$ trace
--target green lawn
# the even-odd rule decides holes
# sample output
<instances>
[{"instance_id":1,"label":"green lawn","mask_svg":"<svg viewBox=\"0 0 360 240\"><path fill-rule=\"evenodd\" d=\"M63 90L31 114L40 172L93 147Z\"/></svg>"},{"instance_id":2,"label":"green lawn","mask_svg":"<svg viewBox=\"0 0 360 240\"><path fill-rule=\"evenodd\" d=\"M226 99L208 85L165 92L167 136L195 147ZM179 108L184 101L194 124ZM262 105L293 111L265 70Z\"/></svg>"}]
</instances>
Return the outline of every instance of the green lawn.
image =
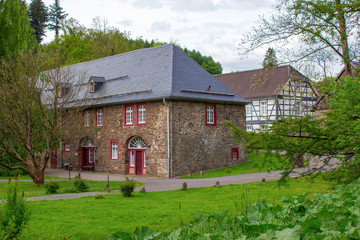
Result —
<instances>
[{"instance_id":1,"label":"green lawn","mask_svg":"<svg viewBox=\"0 0 360 240\"><path fill-rule=\"evenodd\" d=\"M148 226L155 230L166 232L179 228L182 222L186 223L199 213L207 213L222 212L228 209L233 216L239 211L239 207L236 211L234 201L241 207L246 203L252 203L260 199L266 198L270 202L278 203L282 196L300 195L305 192L310 193L310 197L315 193L329 192L329 184L319 178L312 182L303 179L290 179L288 188L278 188L276 181L259 182L239 185L229 185L218 188L214 187L206 188L189 189L185 191L178 190L162 192L135 193L133 198L125 198L118 194L105 195L105 199L94 199L94 197L85 197L76 199L49 201L39 201L27 203L32 212L30 221L24 233L23 239L61 239L71 236L71 240L80 239L106 239L114 232L118 231L133 232L137 226Z\"/></svg>"},{"instance_id":2,"label":"green lawn","mask_svg":"<svg viewBox=\"0 0 360 240\"><path fill-rule=\"evenodd\" d=\"M20 194L23 190L24 192L24 196L27 197L40 196L49 195L46 192L45 186L38 187L37 188L33 182L26 182L18 181L18 191ZM106 191L105 185L108 183L105 181L86 181L90 187L89 191L95 192L96 191ZM58 184L59 182L60 188L57 194L64 194L66 189L73 188L73 182L76 180L72 179L71 181L67 180L63 181L57 181ZM6 195L8 191L8 182L0 182L0 199L6 199ZM110 190L119 190L119 181L110 181ZM142 184L137 182L135 186L139 186Z\"/></svg>"},{"instance_id":3,"label":"green lawn","mask_svg":"<svg viewBox=\"0 0 360 240\"><path fill-rule=\"evenodd\" d=\"M268 156L263 152L253 151L247 154L247 162L242 163L235 166L204 172L202 177L200 177L199 173L188 176L183 176L180 178L208 178L219 177L223 176L243 174L259 172L265 172L269 171L282 170L289 167L289 160L285 159L283 155L272 153Z\"/></svg>"}]
</instances>

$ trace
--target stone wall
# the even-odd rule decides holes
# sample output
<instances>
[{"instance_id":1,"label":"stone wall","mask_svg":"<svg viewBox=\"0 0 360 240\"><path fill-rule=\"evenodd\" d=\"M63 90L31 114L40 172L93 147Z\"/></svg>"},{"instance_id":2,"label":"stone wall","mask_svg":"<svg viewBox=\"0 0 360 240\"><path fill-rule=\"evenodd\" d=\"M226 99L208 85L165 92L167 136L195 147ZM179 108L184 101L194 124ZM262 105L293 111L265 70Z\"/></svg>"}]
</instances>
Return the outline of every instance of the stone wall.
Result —
<instances>
[{"instance_id":1,"label":"stone wall","mask_svg":"<svg viewBox=\"0 0 360 240\"><path fill-rule=\"evenodd\" d=\"M146 103L147 111L146 125L137 125L135 117L133 126L124 126L124 105L106 106L102 107L103 111L103 127L96 127L96 108L90 109L90 127L83 127L83 114L79 113L69 121L63 129L65 134L65 140L70 141L71 147L71 152L63 152L63 163L70 162L79 171L82 165L82 141L86 138L93 140L95 148L95 171L128 174L128 163L124 160L128 153L128 141L134 136L139 136L143 138L146 144L146 176L168 177L167 140L167 114L165 104L161 101ZM171 153L170 158L171 176L178 176L185 173L219 168L234 165L246 160L246 153L239 148L239 160L232 160L231 149L236 146L228 128L223 126L221 122L228 120L245 129L245 109L244 105L222 104L216 104L217 126L206 125L206 103L178 101L166 101L170 109L170 139ZM119 160L110 160L110 140L119 140ZM136 104L134 104L134 116L136 116ZM61 163L58 159L58 168Z\"/></svg>"},{"instance_id":2,"label":"stone wall","mask_svg":"<svg viewBox=\"0 0 360 240\"><path fill-rule=\"evenodd\" d=\"M235 165L246 160L246 155L245 151L239 148L239 160L232 160L231 153L232 148L240 146L235 145L231 133L228 128L221 123L224 121L230 121L245 130L245 105L221 104L216 104L216 112L217 122L216 126L206 125L206 103L173 101L171 111L171 134L172 138L171 173L172 176L177 176L189 173L199 172L201 170L206 170L220 168Z\"/></svg>"},{"instance_id":3,"label":"stone wall","mask_svg":"<svg viewBox=\"0 0 360 240\"><path fill-rule=\"evenodd\" d=\"M140 136L145 140L146 146L146 176L154 176L167 177L167 164L164 168L164 162L167 162L167 146L166 123L166 109L163 102L148 102L146 105L147 108L146 125L137 125L135 117L133 126L124 126L124 105L108 106L102 107L103 111L103 127L96 127L96 108L90 109L90 127L83 127L83 114L80 113L70 120L63 129L65 134L65 140L70 141L71 147L71 152L63 152L63 162L70 162L77 170L81 169L82 163L82 139L87 138L92 140L95 146L95 171L128 174L128 163L125 162L125 157L128 156L127 145L131 137L136 136ZM110 160L110 140L114 139L119 140L119 160ZM134 117L136 114L136 104L134 104ZM58 159L58 167L59 165L60 161Z\"/></svg>"}]
</instances>

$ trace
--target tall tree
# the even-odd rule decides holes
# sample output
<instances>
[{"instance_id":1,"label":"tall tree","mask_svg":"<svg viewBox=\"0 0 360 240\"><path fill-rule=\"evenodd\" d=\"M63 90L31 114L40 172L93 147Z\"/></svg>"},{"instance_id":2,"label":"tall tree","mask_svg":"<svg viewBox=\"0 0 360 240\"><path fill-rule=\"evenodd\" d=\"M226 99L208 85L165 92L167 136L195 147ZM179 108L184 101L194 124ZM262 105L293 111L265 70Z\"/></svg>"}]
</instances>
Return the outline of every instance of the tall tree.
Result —
<instances>
[{"instance_id":1,"label":"tall tree","mask_svg":"<svg viewBox=\"0 0 360 240\"><path fill-rule=\"evenodd\" d=\"M54 3L55 4L50 5L49 20L49 28L50 30L54 30L57 38L59 36L59 32L61 28L61 23L68 15L63 9L60 5L60 0L55 0Z\"/></svg>"},{"instance_id":2,"label":"tall tree","mask_svg":"<svg viewBox=\"0 0 360 240\"><path fill-rule=\"evenodd\" d=\"M42 0L32 0L32 1L29 6L29 9L28 14L30 18L30 23L31 27L35 30L34 35L39 44L42 42L44 35L45 37L45 32L47 27L48 17L48 12L47 8Z\"/></svg>"},{"instance_id":3,"label":"tall tree","mask_svg":"<svg viewBox=\"0 0 360 240\"><path fill-rule=\"evenodd\" d=\"M49 160L62 138L61 127L65 124L76 114L81 111L82 99L76 102L78 108L68 111L69 104L73 104L75 99L79 100L80 87L79 83L84 80L81 76L77 78L78 74L69 67L61 68L57 67L57 62L42 61L37 54L29 53L25 53L10 57L8 61L0 63L0 166L13 170L20 169L27 173L33 180L37 186L44 184L44 172ZM4 161L10 157L13 161ZM41 71L44 68L53 70ZM54 57L50 60L60 59ZM79 82L73 82L77 79Z\"/></svg>"},{"instance_id":4,"label":"tall tree","mask_svg":"<svg viewBox=\"0 0 360 240\"><path fill-rule=\"evenodd\" d=\"M35 40L33 36L33 29L30 27L29 18L27 15L27 10L26 5L19 0L1 0L0 5L0 59L7 57L10 53L14 54L20 51L30 49L35 46Z\"/></svg>"},{"instance_id":5,"label":"tall tree","mask_svg":"<svg viewBox=\"0 0 360 240\"><path fill-rule=\"evenodd\" d=\"M292 53L296 60L301 60L314 53L324 50L330 50L341 59L344 65L346 75L350 75L350 63L353 58L359 56L359 47L358 29L360 25L360 1L356 0L279 0L276 9L277 12L269 18L263 17L260 20L260 24L250 32L245 34L241 44L244 50L242 54L246 54L264 45L275 43L287 44L296 40L300 41L304 44L304 48Z\"/></svg>"},{"instance_id":6,"label":"tall tree","mask_svg":"<svg viewBox=\"0 0 360 240\"><path fill-rule=\"evenodd\" d=\"M265 55L262 65L263 65L263 68L268 68L278 66L277 58L276 57L276 53L274 49L272 48L268 48Z\"/></svg>"}]
</instances>

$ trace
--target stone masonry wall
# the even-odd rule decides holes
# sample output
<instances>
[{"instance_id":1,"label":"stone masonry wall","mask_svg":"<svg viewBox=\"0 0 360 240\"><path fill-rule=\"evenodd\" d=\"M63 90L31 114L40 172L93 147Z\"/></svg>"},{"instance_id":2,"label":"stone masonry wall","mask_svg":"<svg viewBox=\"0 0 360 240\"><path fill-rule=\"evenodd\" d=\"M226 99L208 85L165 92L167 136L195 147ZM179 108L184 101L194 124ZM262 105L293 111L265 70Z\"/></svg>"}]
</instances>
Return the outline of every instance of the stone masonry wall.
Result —
<instances>
[{"instance_id":1,"label":"stone masonry wall","mask_svg":"<svg viewBox=\"0 0 360 240\"><path fill-rule=\"evenodd\" d=\"M221 104L216 104L216 114L217 122L216 126L206 125L206 103L191 102L177 101L173 101L171 111L171 133L172 139L171 146L172 150L171 161L171 175L176 176L198 172L201 170L206 170L220 168L235 165L246 160L246 155L245 151L239 148L239 160L232 160L232 148L239 147L235 145L229 128L224 126L222 122L228 120L245 130L245 105Z\"/></svg>"},{"instance_id":2,"label":"stone masonry wall","mask_svg":"<svg viewBox=\"0 0 360 240\"><path fill-rule=\"evenodd\" d=\"M68 122L63 129L65 134L65 140L70 141L71 147L71 152L63 152L63 163L70 162L77 170L81 169L82 163L82 150L81 148L82 140L86 137L92 140L95 146L95 171L104 172L109 172L123 174L128 174L128 163L125 162L125 157L128 156L127 145L130 138L134 136L140 136L145 140L146 146L146 176L152 176L165 177L168 175L167 168L167 146L166 123L166 109L163 102L147 102L146 105L147 110L146 125L136 125L136 104L134 104L134 126L124 126L124 105L108 106L102 107L103 111L103 127L96 127L96 108L90 108L90 127L83 127L83 114L79 114ZM119 160L110 160L110 140L114 139L119 140ZM61 162L58 159L58 168Z\"/></svg>"}]
</instances>

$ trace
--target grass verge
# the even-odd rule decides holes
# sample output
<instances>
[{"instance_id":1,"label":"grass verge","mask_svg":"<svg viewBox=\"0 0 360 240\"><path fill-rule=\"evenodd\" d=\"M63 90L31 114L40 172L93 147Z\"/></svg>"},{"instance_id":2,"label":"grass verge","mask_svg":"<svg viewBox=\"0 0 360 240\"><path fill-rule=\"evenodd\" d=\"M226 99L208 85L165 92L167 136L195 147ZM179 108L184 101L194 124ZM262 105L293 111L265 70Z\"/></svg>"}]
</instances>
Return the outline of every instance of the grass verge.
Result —
<instances>
[{"instance_id":1,"label":"grass verge","mask_svg":"<svg viewBox=\"0 0 360 240\"><path fill-rule=\"evenodd\" d=\"M224 176L235 175L251 173L273 171L278 170L282 170L290 167L289 162L283 155L272 153L268 156L264 152L258 151L259 152L253 151L247 154L247 162L241 163L235 166L209 171L204 172L202 177L200 177L199 173L189 176L185 176L179 177L184 179L193 178L207 178L220 177Z\"/></svg>"},{"instance_id":2,"label":"grass verge","mask_svg":"<svg viewBox=\"0 0 360 240\"><path fill-rule=\"evenodd\" d=\"M113 233L118 231L131 232L138 226L148 226L155 230L169 232L182 226L200 213L210 214L227 210L234 216L239 213L241 206L266 198L268 202L279 204L279 200L284 196L288 197L308 192L310 198L315 193L330 192L329 184L320 178L310 181L306 178L290 179L288 187L277 187L277 181L258 182L238 185L231 185L218 187L190 189L186 191L177 190L162 192L135 193L133 198L125 198L118 194L107 195L102 199L95 199L93 196L67 200L45 201L29 202L28 205L31 209L32 213L29 223L24 232L23 239L63 239L67 237L74 239L105 239Z\"/></svg>"},{"instance_id":3,"label":"grass verge","mask_svg":"<svg viewBox=\"0 0 360 240\"><path fill-rule=\"evenodd\" d=\"M49 195L51 194L46 194L46 191L45 186L38 187L37 188L33 182L26 182L18 181L18 192L21 193L24 191L24 196L26 197L41 196ZM98 191L106 191L105 185L109 182L105 181L86 181L86 182L89 186L89 191L93 192ZM56 194L60 194L69 193L64 190L75 187L73 185L73 184L75 180L73 178L72 181L67 180L61 181L57 181L58 184L59 182L60 188ZM0 199L4 199L6 198L6 194L8 190L8 182L0 182ZM118 181L110 181L110 190L119 190L120 186L120 182ZM136 186L141 186L142 184L143 183L136 182Z\"/></svg>"}]
</instances>

